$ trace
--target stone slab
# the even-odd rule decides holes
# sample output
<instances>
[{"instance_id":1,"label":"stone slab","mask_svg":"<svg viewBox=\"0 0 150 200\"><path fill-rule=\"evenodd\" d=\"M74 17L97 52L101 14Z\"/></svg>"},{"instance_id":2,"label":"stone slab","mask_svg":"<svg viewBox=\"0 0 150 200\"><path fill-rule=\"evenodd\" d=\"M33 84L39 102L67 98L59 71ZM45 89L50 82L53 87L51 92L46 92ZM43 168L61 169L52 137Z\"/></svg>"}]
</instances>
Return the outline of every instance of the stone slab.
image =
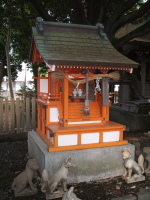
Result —
<instances>
[{"instance_id":1,"label":"stone slab","mask_svg":"<svg viewBox=\"0 0 150 200\"><path fill-rule=\"evenodd\" d=\"M74 168L70 168L69 171L67 183L75 183L86 182L104 179L123 175L124 171L122 155L122 149L130 149L133 160L134 158L135 150L135 146L131 144L117 146L107 147L95 148L89 149L75 150L55 152L47 152L47 145L35 131L28 131L28 147L29 157L36 158L39 165L39 170L41 174L44 168L48 171L50 177L59 169L63 161L66 157L71 156L72 162L77 166Z\"/></svg>"},{"instance_id":2,"label":"stone slab","mask_svg":"<svg viewBox=\"0 0 150 200\"><path fill-rule=\"evenodd\" d=\"M145 189L141 188L137 194L138 196L138 200L150 200L150 189Z\"/></svg>"},{"instance_id":3,"label":"stone slab","mask_svg":"<svg viewBox=\"0 0 150 200\"><path fill-rule=\"evenodd\" d=\"M124 195L126 196L113 198L110 200L138 200L136 196Z\"/></svg>"},{"instance_id":4,"label":"stone slab","mask_svg":"<svg viewBox=\"0 0 150 200\"><path fill-rule=\"evenodd\" d=\"M39 192L37 190L33 191L29 188L25 188L22 192L18 193L14 191L14 196L17 197L21 197L28 196L35 195Z\"/></svg>"},{"instance_id":5,"label":"stone slab","mask_svg":"<svg viewBox=\"0 0 150 200\"><path fill-rule=\"evenodd\" d=\"M62 198L65 192L63 191L58 192L60 193L47 194L46 192L46 200L51 200L59 198Z\"/></svg>"}]
</instances>

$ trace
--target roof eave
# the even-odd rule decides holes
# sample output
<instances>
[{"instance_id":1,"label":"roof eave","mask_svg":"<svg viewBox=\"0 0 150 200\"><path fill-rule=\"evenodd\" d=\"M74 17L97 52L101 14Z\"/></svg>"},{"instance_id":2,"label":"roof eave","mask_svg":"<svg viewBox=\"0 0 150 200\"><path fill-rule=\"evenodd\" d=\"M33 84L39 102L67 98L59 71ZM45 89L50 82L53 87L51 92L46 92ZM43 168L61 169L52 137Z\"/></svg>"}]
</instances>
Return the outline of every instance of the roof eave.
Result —
<instances>
[{"instance_id":1,"label":"roof eave","mask_svg":"<svg viewBox=\"0 0 150 200\"><path fill-rule=\"evenodd\" d=\"M69 65L84 66L90 66L105 67L115 67L124 68L122 67L127 68L137 68L139 64L137 63L138 64L128 63L113 63L107 62L109 63L103 62L96 62L86 61L82 61L70 60L72 61L66 60L48 60L44 59L45 62L50 65L67 65L65 66Z\"/></svg>"}]
</instances>

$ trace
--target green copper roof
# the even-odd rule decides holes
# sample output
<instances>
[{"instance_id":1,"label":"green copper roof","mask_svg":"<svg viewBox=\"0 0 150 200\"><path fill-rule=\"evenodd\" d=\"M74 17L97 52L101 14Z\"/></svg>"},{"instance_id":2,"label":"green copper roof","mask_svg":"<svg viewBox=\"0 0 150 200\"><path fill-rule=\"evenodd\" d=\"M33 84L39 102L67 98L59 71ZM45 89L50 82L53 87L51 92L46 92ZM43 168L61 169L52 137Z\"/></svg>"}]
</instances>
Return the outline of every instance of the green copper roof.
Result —
<instances>
[{"instance_id":1,"label":"green copper roof","mask_svg":"<svg viewBox=\"0 0 150 200\"><path fill-rule=\"evenodd\" d=\"M62 23L46 22L41 20L37 22L37 26L32 28L33 33L33 37L37 48L41 56L47 64L58 65L68 65L91 66L101 66L116 67L120 67L133 68L138 66L138 64L119 53L111 44L106 36L103 32L103 27L100 23L96 26L79 25Z\"/></svg>"}]
</instances>

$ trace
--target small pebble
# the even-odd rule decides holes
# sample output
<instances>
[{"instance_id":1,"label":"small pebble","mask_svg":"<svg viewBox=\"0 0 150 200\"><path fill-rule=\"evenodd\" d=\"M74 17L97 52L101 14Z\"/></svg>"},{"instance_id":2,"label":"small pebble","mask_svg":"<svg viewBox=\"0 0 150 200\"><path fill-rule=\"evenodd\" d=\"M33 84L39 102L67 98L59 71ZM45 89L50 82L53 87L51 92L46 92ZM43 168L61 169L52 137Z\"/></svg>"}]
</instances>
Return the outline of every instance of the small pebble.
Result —
<instances>
[{"instance_id":1,"label":"small pebble","mask_svg":"<svg viewBox=\"0 0 150 200\"><path fill-rule=\"evenodd\" d=\"M116 185L116 189L119 190L120 188L120 186L118 185Z\"/></svg>"},{"instance_id":2,"label":"small pebble","mask_svg":"<svg viewBox=\"0 0 150 200\"><path fill-rule=\"evenodd\" d=\"M129 187L132 189L136 188L136 186L131 186L133 187Z\"/></svg>"}]
</instances>

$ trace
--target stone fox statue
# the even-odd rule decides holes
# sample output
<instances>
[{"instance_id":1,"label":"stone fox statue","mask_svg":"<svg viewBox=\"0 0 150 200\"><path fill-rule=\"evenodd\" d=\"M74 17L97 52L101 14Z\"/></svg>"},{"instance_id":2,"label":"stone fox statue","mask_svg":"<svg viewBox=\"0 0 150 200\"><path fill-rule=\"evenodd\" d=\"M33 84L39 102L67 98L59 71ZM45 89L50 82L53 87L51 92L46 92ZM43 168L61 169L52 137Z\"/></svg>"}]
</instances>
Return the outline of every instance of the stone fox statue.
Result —
<instances>
[{"instance_id":1,"label":"stone fox statue","mask_svg":"<svg viewBox=\"0 0 150 200\"><path fill-rule=\"evenodd\" d=\"M134 161L134 160L129 157L131 157L131 153L130 150L124 150L123 148L122 152L123 160L124 158L125 174L122 176L127 176L127 179L130 179L132 177L132 173L133 172L136 174L134 175L133 175L134 177L138 177L142 176L142 175L144 172L144 158L142 154L140 155L138 159L138 163Z\"/></svg>"},{"instance_id":2,"label":"stone fox statue","mask_svg":"<svg viewBox=\"0 0 150 200\"><path fill-rule=\"evenodd\" d=\"M143 152L145 163L145 167L146 167L145 171L146 175L148 173L150 173L150 147L145 147L143 148Z\"/></svg>"},{"instance_id":3,"label":"stone fox statue","mask_svg":"<svg viewBox=\"0 0 150 200\"><path fill-rule=\"evenodd\" d=\"M41 191L45 193L45 192L48 193L52 194L55 193L59 193L59 191L56 191L58 184L61 183L63 188L63 191L67 191L67 185L68 169L71 167L75 167L75 164L70 163L71 157L67 157L63 162L60 168L56 173L52 175L52 178L51 176L49 180L48 173L45 169L44 169L42 173L43 184L41 190Z\"/></svg>"},{"instance_id":4,"label":"stone fox statue","mask_svg":"<svg viewBox=\"0 0 150 200\"><path fill-rule=\"evenodd\" d=\"M33 183L32 180L36 171L37 171L39 167L38 166L36 159L35 158L33 159L29 159L26 165L26 169L15 178L12 184L12 186L11 186L14 191L18 193L22 192L26 187L28 183L29 184L32 191L36 191L37 189L35 188Z\"/></svg>"},{"instance_id":5,"label":"stone fox statue","mask_svg":"<svg viewBox=\"0 0 150 200\"><path fill-rule=\"evenodd\" d=\"M74 192L74 187L70 187L70 189L66 192L64 194L62 200L82 200L78 198Z\"/></svg>"}]
</instances>

